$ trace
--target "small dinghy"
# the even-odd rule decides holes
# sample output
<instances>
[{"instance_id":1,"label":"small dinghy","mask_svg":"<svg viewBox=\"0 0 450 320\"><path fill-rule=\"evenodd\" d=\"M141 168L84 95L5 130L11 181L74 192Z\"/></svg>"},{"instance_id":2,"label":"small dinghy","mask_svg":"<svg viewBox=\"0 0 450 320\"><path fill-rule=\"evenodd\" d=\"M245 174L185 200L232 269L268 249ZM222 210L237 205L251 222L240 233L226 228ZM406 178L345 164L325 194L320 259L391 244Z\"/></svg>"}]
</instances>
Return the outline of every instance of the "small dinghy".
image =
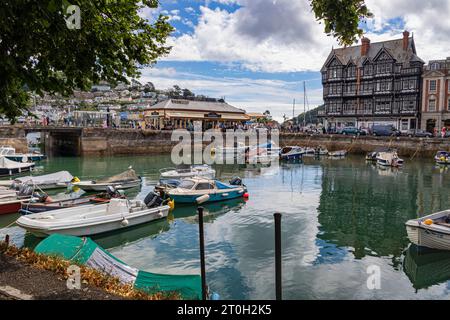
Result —
<instances>
[{"instance_id":1,"label":"small dinghy","mask_svg":"<svg viewBox=\"0 0 450 320\"><path fill-rule=\"evenodd\" d=\"M441 250L450 250L450 210L446 210L441 212L426 216L422 218L407 221L406 226L408 237L411 242L420 247L424 247Z\"/></svg>"},{"instance_id":2,"label":"small dinghy","mask_svg":"<svg viewBox=\"0 0 450 320\"><path fill-rule=\"evenodd\" d=\"M434 158L436 163L440 165L449 165L450 163L450 153L445 151L438 151Z\"/></svg>"},{"instance_id":3,"label":"small dinghy","mask_svg":"<svg viewBox=\"0 0 450 320\"><path fill-rule=\"evenodd\" d=\"M18 162L29 162L29 161L33 162L40 161L46 158L43 154L36 152L23 154L21 153L16 153L16 149L10 146L1 146L0 149L0 156L5 156L7 159Z\"/></svg>"},{"instance_id":4,"label":"small dinghy","mask_svg":"<svg viewBox=\"0 0 450 320\"><path fill-rule=\"evenodd\" d=\"M195 177L197 176L209 179L214 179L215 177L216 171L207 165L184 165L177 168L166 168L160 170L161 178L164 179L179 179Z\"/></svg>"},{"instance_id":5,"label":"small dinghy","mask_svg":"<svg viewBox=\"0 0 450 320\"><path fill-rule=\"evenodd\" d=\"M345 150L340 150L338 151L329 152L328 155L328 156L333 157L345 157L347 155L347 151Z\"/></svg>"},{"instance_id":6,"label":"small dinghy","mask_svg":"<svg viewBox=\"0 0 450 320\"><path fill-rule=\"evenodd\" d=\"M10 176L24 172L30 171L35 165L34 163L21 163L7 159L5 156L0 156L0 176Z\"/></svg>"},{"instance_id":7,"label":"small dinghy","mask_svg":"<svg viewBox=\"0 0 450 320\"><path fill-rule=\"evenodd\" d=\"M64 187L69 183L70 183L73 177L69 172L65 171L60 171L55 173L45 175L37 176L30 176L22 177L14 179L11 184L11 188L18 189L21 184L35 186L42 190L56 189Z\"/></svg>"},{"instance_id":8,"label":"small dinghy","mask_svg":"<svg viewBox=\"0 0 450 320\"><path fill-rule=\"evenodd\" d=\"M387 152L378 152L376 158L377 164L384 167L399 167L403 166L404 162L404 160L398 157L398 155L396 151L391 151Z\"/></svg>"},{"instance_id":9,"label":"small dinghy","mask_svg":"<svg viewBox=\"0 0 450 320\"><path fill-rule=\"evenodd\" d=\"M247 196L247 189L240 178L234 178L228 185L219 181L197 177L193 178L183 179L177 187L169 190L167 194L176 203L180 203L199 204L233 199Z\"/></svg>"},{"instance_id":10,"label":"small dinghy","mask_svg":"<svg viewBox=\"0 0 450 320\"><path fill-rule=\"evenodd\" d=\"M304 156L306 152L304 148L296 146L289 146L281 149L280 154L280 159L283 160L296 160L300 159Z\"/></svg>"},{"instance_id":11,"label":"small dinghy","mask_svg":"<svg viewBox=\"0 0 450 320\"><path fill-rule=\"evenodd\" d=\"M57 233L66 235L83 236L94 235L122 229L160 219L167 217L170 209L169 205L163 205L163 200L153 192L148 195L144 201L136 200L131 201L126 199L111 199L108 204L88 205L45 212L32 214L20 217L16 223L21 227L39 237L44 237L48 235Z\"/></svg>"},{"instance_id":12,"label":"small dinghy","mask_svg":"<svg viewBox=\"0 0 450 320\"><path fill-rule=\"evenodd\" d=\"M72 182L72 185L77 186L85 191L106 191L109 186L111 186L117 189L128 189L140 186L141 184L141 177L137 176L134 170L130 167L127 171L109 178L93 181L86 181Z\"/></svg>"}]
</instances>

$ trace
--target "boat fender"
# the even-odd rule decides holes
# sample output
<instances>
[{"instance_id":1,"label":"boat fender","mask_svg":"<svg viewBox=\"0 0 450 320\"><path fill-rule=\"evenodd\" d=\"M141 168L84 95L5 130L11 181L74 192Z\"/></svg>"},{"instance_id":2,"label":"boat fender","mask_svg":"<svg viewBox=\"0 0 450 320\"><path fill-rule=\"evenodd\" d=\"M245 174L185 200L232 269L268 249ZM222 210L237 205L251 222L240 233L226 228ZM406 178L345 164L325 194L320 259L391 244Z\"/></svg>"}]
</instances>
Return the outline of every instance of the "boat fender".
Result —
<instances>
[{"instance_id":1,"label":"boat fender","mask_svg":"<svg viewBox=\"0 0 450 320\"><path fill-rule=\"evenodd\" d=\"M206 195L201 196L197 198L196 199L197 204L201 204L206 202L209 201L210 197L210 196L206 194Z\"/></svg>"},{"instance_id":2,"label":"boat fender","mask_svg":"<svg viewBox=\"0 0 450 320\"><path fill-rule=\"evenodd\" d=\"M128 220L124 218L121 222L121 226L126 227L129 225L129 221Z\"/></svg>"},{"instance_id":3,"label":"boat fender","mask_svg":"<svg viewBox=\"0 0 450 320\"><path fill-rule=\"evenodd\" d=\"M167 203L171 211L174 210L175 206L175 201L173 200L169 200L168 203Z\"/></svg>"},{"instance_id":4,"label":"boat fender","mask_svg":"<svg viewBox=\"0 0 450 320\"><path fill-rule=\"evenodd\" d=\"M244 193L243 197L246 199L250 198L249 197L249 193L245 192L247 193Z\"/></svg>"},{"instance_id":5,"label":"boat fender","mask_svg":"<svg viewBox=\"0 0 450 320\"><path fill-rule=\"evenodd\" d=\"M215 301L217 301L221 299L219 294L217 293L212 293L210 297L210 300Z\"/></svg>"}]
</instances>

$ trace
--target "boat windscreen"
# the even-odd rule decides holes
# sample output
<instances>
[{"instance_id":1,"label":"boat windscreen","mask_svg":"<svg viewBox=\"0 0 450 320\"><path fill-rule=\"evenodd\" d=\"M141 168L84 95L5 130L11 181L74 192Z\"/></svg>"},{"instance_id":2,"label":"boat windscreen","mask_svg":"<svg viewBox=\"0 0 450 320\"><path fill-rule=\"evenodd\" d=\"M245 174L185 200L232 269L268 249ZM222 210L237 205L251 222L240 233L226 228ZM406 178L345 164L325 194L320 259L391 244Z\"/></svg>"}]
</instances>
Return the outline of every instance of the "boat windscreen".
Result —
<instances>
[{"instance_id":1,"label":"boat windscreen","mask_svg":"<svg viewBox=\"0 0 450 320\"><path fill-rule=\"evenodd\" d=\"M195 184L195 182L190 180L185 180L181 181L181 182L178 187L184 189L190 189L188 190L192 189Z\"/></svg>"}]
</instances>

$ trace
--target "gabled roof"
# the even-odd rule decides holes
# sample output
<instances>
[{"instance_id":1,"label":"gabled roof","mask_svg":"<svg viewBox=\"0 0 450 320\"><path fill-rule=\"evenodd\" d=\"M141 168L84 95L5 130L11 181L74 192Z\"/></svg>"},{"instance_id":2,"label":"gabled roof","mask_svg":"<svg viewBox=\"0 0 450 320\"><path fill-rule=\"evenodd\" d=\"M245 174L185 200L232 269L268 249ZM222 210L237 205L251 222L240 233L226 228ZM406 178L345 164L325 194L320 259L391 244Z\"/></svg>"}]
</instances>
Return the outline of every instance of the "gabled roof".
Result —
<instances>
[{"instance_id":1,"label":"gabled roof","mask_svg":"<svg viewBox=\"0 0 450 320\"><path fill-rule=\"evenodd\" d=\"M369 51L367 56L361 56L361 45L335 49L331 51L321 71L324 71L329 62L335 57L345 66L352 60L357 66L361 67L366 59L374 60L382 48L398 62L396 63L402 63L407 66L411 62L415 62L426 63L416 55L417 54L413 37L410 37L408 43L408 49L403 51L403 38L381 42L370 43Z\"/></svg>"},{"instance_id":2,"label":"gabled roof","mask_svg":"<svg viewBox=\"0 0 450 320\"><path fill-rule=\"evenodd\" d=\"M169 99L156 104L147 109L150 111L153 110L163 110L161 109L170 110L186 110L193 111L212 112L235 113L245 114L245 110L240 109L232 106L225 102L199 101L179 99Z\"/></svg>"}]
</instances>

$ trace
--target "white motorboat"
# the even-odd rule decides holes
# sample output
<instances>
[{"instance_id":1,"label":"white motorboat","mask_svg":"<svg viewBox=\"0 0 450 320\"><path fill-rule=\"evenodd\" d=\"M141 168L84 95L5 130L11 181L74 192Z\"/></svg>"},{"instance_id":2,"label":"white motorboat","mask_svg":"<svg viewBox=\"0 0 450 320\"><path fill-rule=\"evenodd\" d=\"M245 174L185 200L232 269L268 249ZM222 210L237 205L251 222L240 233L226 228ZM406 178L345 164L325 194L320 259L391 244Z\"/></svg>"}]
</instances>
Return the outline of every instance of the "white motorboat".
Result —
<instances>
[{"instance_id":1,"label":"white motorboat","mask_svg":"<svg viewBox=\"0 0 450 320\"><path fill-rule=\"evenodd\" d=\"M112 199L108 204L90 205L79 207L68 208L32 214L20 217L16 223L21 227L39 237L44 237L55 233L67 235L80 236L89 236L117 230L119 230L167 217L170 207L166 205L151 206L149 202L137 200L131 201L124 199Z\"/></svg>"},{"instance_id":2,"label":"white motorboat","mask_svg":"<svg viewBox=\"0 0 450 320\"><path fill-rule=\"evenodd\" d=\"M17 178L13 180L10 186L14 189L16 189L22 184L28 185L35 186L42 190L56 189L64 187L71 182L74 177L67 171L61 171L54 173L45 175L37 176L29 176Z\"/></svg>"},{"instance_id":3,"label":"white motorboat","mask_svg":"<svg viewBox=\"0 0 450 320\"><path fill-rule=\"evenodd\" d=\"M30 171L35 165L34 163L22 163L14 161L8 159L4 156L0 156L0 176L10 176L24 172Z\"/></svg>"},{"instance_id":4,"label":"white motorboat","mask_svg":"<svg viewBox=\"0 0 450 320\"><path fill-rule=\"evenodd\" d=\"M347 155L347 151L345 150L340 150L338 151L329 152L328 155L328 156L333 157L345 157Z\"/></svg>"},{"instance_id":5,"label":"white motorboat","mask_svg":"<svg viewBox=\"0 0 450 320\"><path fill-rule=\"evenodd\" d=\"M283 148L282 148L280 152L280 159L283 160L296 160L300 159L306 154L306 150L304 148L297 146L288 146Z\"/></svg>"},{"instance_id":6,"label":"white motorboat","mask_svg":"<svg viewBox=\"0 0 450 320\"><path fill-rule=\"evenodd\" d=\"M418 246L441 250L450 250L450 209L417 219L407 221L406 226L408 237L411 242Z\"/></svg>"},{"instance_id":7,"label":"white motorboat","mask_svg":"<svg viewBox=\"0 0 450 320\"><path fill-rule=\"evenodd\" d=\"M167 195L177 203L184 203L197 204L209 202L215 202L245 197L247 190L245 186L240 178L235 178L228 184L215 180L196 177L195 178L183 179L179 185L175 188L168 190Z\"/></svg>"},{"instance_id":8,"label":"white motorboat","mask_svg":"<svg viewBox=\"0 0 450 320\"><path fill-rule=\"evenodd\" d=\"M212 153L219 154L234 155L238 155L245 152L248 147L244 144L246 143L239 142L234 146L230 147L224 146L219 146L212 149Z\"/></svg>"},{"instance_id":9,"label":"white motorboat","mask_svg":"<svg viewBox=\"0 0 450 320\"><path fill-rule=\"evenodd\" d=\"M384 167L399 167L403 166L404 162L404 160L398 157L398 155L396 151L390 151L388 152L381 152L377 153L376 158L377 164Z\"/></svg>"},{"instance_id":10,"label":"white motorboat","mask_svg":"<svg viewBox=\"0 0 450 320\"><path fill-rule=\"evenodd\" d=\"M141 184L141 177L137 176L134 170L130 167L127 171L109 178L93 181L87 181L71 182L71 184L80 188L86 191L106 191L109 186L111 186L117 189L128 189L140 186Z\"/></svg>"},{"instance_id":11,"label":"white motorboat","mask_svg":"<svg viewBox=\"0 0 450 320\"><path fill-rule=\"evenodd\" d=\"M10 146L0 146L0 156L5 156L7 159L18 162L30 162L39 161L45 158L46 157L42 154L37 152L22 154L24 153L16 153L16 149Z\"/></svg>"},{"instance_id":12,"label":"white motorboat","mask_svg":"<svg viewBox=\"0 0 450 320\"><path fill-rule=\"evenodd\" d=\"M200 177L211 179L215 178L216 172L214 169L207 165L189 165L187 166L181 166L178 168L166 168L160 170L161 179L179 179L195 177L197 176Z\"/></svg>"}]
</instances>

